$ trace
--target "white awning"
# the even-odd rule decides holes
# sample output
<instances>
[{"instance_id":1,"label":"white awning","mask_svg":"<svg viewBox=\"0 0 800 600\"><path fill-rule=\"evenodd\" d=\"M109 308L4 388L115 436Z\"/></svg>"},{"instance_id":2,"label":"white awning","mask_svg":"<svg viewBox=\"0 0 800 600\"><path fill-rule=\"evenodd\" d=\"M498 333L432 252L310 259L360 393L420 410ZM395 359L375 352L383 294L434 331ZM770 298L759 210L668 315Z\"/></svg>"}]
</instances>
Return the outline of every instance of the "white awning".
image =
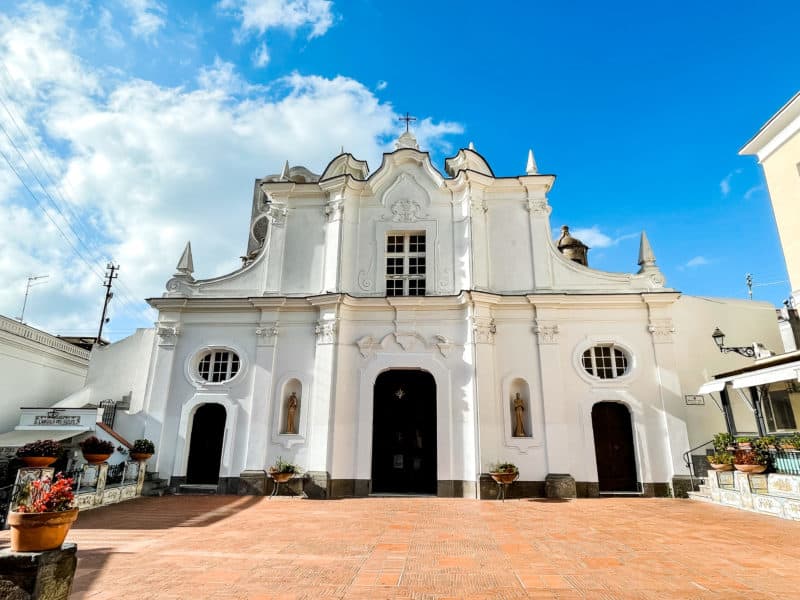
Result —
<instances>
[{"instance_id":1,"label":"white awning","mask_svg":"<svg viewBox=\"0 0 800 600\"><path fill-rule=\"evenodd\" d=\"M707 382L700 386L697 392L697 395L701 395L708 394L712 392L718 392L722 390L726 384L726 380L712 380Z\"/></svg>"},{"instance_id":2,"label":"white awning","mask_svg":"<svg viewBox=\"0 0 800 600\"><path fill-rule=\"evenodd\" d=\"M67 429L32 429L30 430L14 430L6 433L0 434L0 447L18 447L28 443L40 440L52 440L59 441L85 433L85 430Z\"/></svg>"},{"instance_id":3,"label":"white awning","mask_svg":"<svg viewBox=\"0 0 800 600\"><path fill-rule=\"evenodd\" d=\"M757 372L746 374L733 378L732 385L735 388L747 388L783 381L800 380L800 365L793 363L794 364L765 369Z\"/></svg>"}]
</instances>

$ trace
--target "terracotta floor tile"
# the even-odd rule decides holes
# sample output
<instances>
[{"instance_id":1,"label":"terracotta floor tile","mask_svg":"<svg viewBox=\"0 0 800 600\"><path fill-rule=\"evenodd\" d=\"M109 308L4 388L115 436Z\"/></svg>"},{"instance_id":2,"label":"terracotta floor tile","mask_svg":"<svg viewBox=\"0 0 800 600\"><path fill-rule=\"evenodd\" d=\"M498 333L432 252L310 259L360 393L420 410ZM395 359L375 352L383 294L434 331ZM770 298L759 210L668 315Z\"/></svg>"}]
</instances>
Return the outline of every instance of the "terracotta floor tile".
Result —
<instances>
[{"instance_id":1,"label":"terracotta floor tile","mask_svg":"<svg viewBox=\"0 0 800 600\"><path fill-rule=\"evenodd\" d=\"M223 496L194 497L176 496L140 499L82 513L67 539L78 544L78 568L71 598L79 600L247 600L270 599L316 600L349 598L374 600L523 599L653 600L657 599L758 600L795 597L800 586L800 570L791 566L800 562L800 524L683 500L628 498L575 500L565 503L543 503L517 499L500 502L433 498L367 498L327 502ZM8 531L0 532L0 546L8 545Z\"/></svg>"}]
</instances>

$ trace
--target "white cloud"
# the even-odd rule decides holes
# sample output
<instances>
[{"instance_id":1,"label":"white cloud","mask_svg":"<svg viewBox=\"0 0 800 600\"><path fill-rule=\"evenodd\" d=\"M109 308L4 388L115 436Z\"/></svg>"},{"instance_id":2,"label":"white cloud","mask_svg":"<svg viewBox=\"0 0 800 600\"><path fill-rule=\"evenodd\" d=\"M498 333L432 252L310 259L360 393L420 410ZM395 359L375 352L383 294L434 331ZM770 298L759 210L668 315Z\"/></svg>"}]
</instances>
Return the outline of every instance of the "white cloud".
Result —
<instances>
[{"instance_id":1,"label":"white cloud","mask_svg":"<svg viewBox=\"0 0 800 600\"><path fill-rule=\"evenodd\" d=\"M101 8L100 12L100 16L98 20L98 33L109 48L118 49L124 47L124 41L119 31L114 27L112 14L107 8Z\"/></svg>"},{"instance_id":2,"label":"white cloud","mask_svg":"<svg viewBox=\"0 0 800 600\"><path fill-rule=\"evenodd\" d=\"M0 55L17 78L12 97L20 119L34 132L37 141L51 139L64 155L51 154L54 177L69 198L80 199L73 207L94 235L82 235L91 250L82 249L98 272L111 257L122 265L119 282L127 287L127 296L138 301L138 307L125 306L125 294L114 295L111 330L124 318L141 326L148 324L140 298L160 295L187 240L192 240L197 278L211 277L237 268L246 245L254 178L279 172L284 160L320 171L342 144L376 168L387 141L399 131L398 114L360 82L343 76L331 78L295 73L262 87L249 84L231 64L218 59L198 72L196 87L170 87L121 75L110 81L73 55L68 19L34 5L24 18L13 20L0 16ZM77 259L52 225L4 170L0 168L0 282L0 314L18 315L27 275L49 273L52 279L33 294L28 311L32 323L57 332L79 330L90 335L98 323L103 290L98 275ZM462 131L461 125L424 118L416 132L423 148L445 147L444 135Z\"/></svg>"},{"instance_id":3,"label":"white cloud","mask_svg":"<svg viewBox=\"0 0 800 600\"><path fill-rule=\"evenodd\" d=\"M766 189L764 184L759 184L752 187L745 191L743 195L744 200L747 201L751 200L754 197L763 193Z\"/></svg>"},{"instance_id":4,"label":"white cloud","mask_svg":"<svg viewBox=\"0 0 800 600\"><path fill-rule=\"evenodd\" d=\"M686 262L685 267L692 268L711 264L711 262L706 258L702 256L696 256Z\"/></svg>"},{"instance_id":5,"label":"white cloud","mask_svg":"<svg viewBox=\"0 0 800 600\"><path fill-rule=\"evenodd\" d=\"M149 40L153 38L166 23L164 17L167 11L165 5L155 0L122 0L123 5L133 17L133 22L131 26L131 30L134 36Z\"/></svg>"},{"instance_id":6,"label":"white cloud","mask_svg":"<svg viewBox=\"0 0 800 600\"><path fill-rule=\"evenodd\" d=\"M222 11L234 15L240 22L239 37L243 38L250 34L262 35L270 29L284 29L293 33L302 28L310 27L309 39L323 35L333 24L332 2L328 0L221 0L217 6Z\"/></svg>"},{"instance_id":7,"label":"white cloud","mask_svg":"<svg viewBox=\"0 0 800 600\"><path fill-rule=\"evenodd\" d=\"M575 228L570 230L570 235L578 239L591 248L604 248L616 245L628 239L636 238L640 235L637 233L624 234L614 238L601 231L599 225L594 225L589 228Z\"/></svg>"},{"instance_id":8,"label":"white cloud","mask_svg":"<svg viewBox=\"0 0 800 600\"><path fill-rule=\"evenodd\" d=\"M731 172L724 178L720 182L720 190L723 197L728 196L731 190L731 181L735 175L741 174L742 170L740 169L736 169Z\"/></svg>"},{"instance_id":9,"label":"white cloud","mask_svg":"<svg viewBox=\"0 0 800 600\"><path fill-rule=\"evenodd\" d=\"M262 42L253 54L252 59L254 66L261 68L265 67L268 63L270 59L270 56L265 42Z\"/></svg>"},{"instance_id":10,"label":"white cloud","mask_svg":"<svg viewBox=\"0 0 800 600\"><path fill-rule=\"evenodd\" d=\"M388 82L384 80L380 80L377 84L375 90L380 91L385 90L388 86Z\"/></svg>"}]
</instances>

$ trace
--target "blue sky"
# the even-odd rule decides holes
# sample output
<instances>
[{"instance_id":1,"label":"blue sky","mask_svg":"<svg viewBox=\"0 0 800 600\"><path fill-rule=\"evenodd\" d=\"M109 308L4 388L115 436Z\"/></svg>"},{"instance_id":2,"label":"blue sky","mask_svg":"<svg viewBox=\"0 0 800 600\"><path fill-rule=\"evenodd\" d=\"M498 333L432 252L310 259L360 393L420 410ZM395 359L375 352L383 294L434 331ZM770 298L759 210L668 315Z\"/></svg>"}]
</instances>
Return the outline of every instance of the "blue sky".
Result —
<instances>
[{"instance_id":1,"label":"blue sky","mask_svg":"<svg viewBox=\"0 0 800 600\"><path fill-rule=\"evenodd\" d=\"M192 239L197 277L208 277L234 269L245 246L253 179L279 171L284 159L319 171L342 145L377 168L381 152L402 127L396 118L407 110L418 117L419 139L441 170L444 158L472 141L499 176L523 174L528 147L534 149L540 171L558 175L551 197L553 231L568 223L591 246L590 265L608 271L636 271L639 231L645 229L670 286L689 294L745 298L744 274L753 273L755 298L780 304L790 292L762 173L753 157L739 157L736 152L800 86L796 31L800 8L797 2L626 3L562 2L405 2L297 0L225 0L207 3L146 0L74 1L51 3L0 2L0 120L11 139L0 133L0 147L44 206L43 210L0 157L0 279L0 314L18 316L28 274L50 273L51 281L32 290L25 321L58 333L91 335L97 324L102 296L99 277L109 256L122 263L120 292L113 302L109 336L116 339L150 323L154 315L140 299L160 295L187 238ZM69 237L85 259L78 258L63 236ZM37 186L37 177L47 185L50 199Z\"/></svg>"}]
</instances>

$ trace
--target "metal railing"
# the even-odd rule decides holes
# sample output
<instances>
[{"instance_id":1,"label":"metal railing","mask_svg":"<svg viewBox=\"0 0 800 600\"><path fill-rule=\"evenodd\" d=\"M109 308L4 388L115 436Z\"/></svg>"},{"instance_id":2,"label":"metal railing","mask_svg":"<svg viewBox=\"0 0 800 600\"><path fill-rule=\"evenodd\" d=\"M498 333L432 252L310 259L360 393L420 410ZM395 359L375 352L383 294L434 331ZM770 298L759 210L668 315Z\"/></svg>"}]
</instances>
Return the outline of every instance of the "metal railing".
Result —
<instances>
[{"instance_id":1,"label":"metal railing","mask_svg":"<svg viewBox=\"0 0 800 600\"><path fill-rule=\"evenodd\" d=\"M782 450L770 450L770 462L774 471L779 474L800 475L800 452L796 451Z\"/></svg>"},{"instance_id":2,"label":"metal railing","mask_svg":"<svg viewBox=\"0 0 800 600\"><path fill-rule=\"evenodd\" d=\"M694 464L692 458L692 453L696 450L700 449L713 444L713 440L710 440L699 445L694 447L683 453L683 458L686 465L689 471L691 487L694 489L694 480L696 476L694 469Z\"/></svg>"}]
</instances>

